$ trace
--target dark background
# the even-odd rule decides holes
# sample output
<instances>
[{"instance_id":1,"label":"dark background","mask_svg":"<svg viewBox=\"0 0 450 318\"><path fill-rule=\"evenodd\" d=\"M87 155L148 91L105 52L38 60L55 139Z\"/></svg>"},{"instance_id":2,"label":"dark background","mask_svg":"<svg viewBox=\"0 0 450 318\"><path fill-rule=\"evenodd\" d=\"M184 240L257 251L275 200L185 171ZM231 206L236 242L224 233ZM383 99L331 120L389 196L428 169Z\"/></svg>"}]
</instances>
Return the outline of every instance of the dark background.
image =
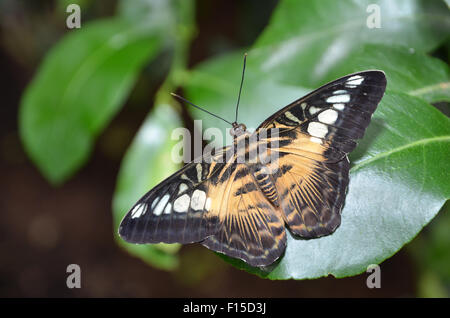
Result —
<instances>
[{"instance_id":1,"label":"dark background","mask_svg":"<svg viewBox=\"0 0 450 318\"><path fill-rule=\"evenodd\" d=\"M367 272L352 278L336 279L331 277L304 281L271 281L237 270L203 247L195 245L182 247L180 254L180 267L172 272L161 271L148 266L139 259L131 256L116 245L113 235L111 204L117 175L123 155L152 105L153 95L164 78L164 73L150 81L143 79L135 88L126 105L99 138L88 164L72 178L60 187L53 187L43 178L24 152L18 135L17 116L21 95L47 50L68 31L65 26L65 7L56 1L5 1L0 1L0 85L1 89L0 126L0 212L0 296L7 297L262 297L401 297L418 295L419 278L423 269L408 246L381 264L382 276L381 289L370 289L366 287ZM266 25L276 1L205 1L197 2L196 15L198 34L191 47L190 66L216 54L237 48L250 46ZM82 22L114 15L115 1L86 1L82 14ZM73 290L66 287L66 267L73 262L81 266L82 288ZM416 239L427 236L428 227Z\"/></svg>"}]
</instances>

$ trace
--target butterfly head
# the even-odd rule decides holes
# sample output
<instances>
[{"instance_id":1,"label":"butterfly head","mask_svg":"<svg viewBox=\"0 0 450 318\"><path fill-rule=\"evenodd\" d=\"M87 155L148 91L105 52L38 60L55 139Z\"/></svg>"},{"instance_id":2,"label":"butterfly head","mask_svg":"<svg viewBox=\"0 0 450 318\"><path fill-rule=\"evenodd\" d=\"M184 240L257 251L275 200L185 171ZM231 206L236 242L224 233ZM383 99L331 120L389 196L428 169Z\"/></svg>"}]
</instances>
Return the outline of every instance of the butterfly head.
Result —
<instances>
[{"instance_id":1,"label":"butterfly head","mask_svg":"<svg viewBox=\"0 0 450 318\"><path fill-rule=\"evenodd\" d=\"M234 138L238 137L242 135L246 132L246 127L243 123L239 124L237 122L233 122L232 124L232 128L230 129L230 133Z\"/></svg>"}]
</instances>

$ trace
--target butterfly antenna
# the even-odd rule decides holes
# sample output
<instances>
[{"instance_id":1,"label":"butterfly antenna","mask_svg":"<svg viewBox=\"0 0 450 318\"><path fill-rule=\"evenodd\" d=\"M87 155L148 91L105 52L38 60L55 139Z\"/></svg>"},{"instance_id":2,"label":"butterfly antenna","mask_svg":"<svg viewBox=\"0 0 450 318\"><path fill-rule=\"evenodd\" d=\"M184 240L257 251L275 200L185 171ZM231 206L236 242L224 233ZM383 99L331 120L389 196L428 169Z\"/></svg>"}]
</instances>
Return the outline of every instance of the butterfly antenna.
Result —
<instances>
[{"instance_id":1,"label":"butterfly antenna","mask_svg":"<svg viewBox=\"0 0 450 318\"><path fill-rule=\"evenodd\" d=\"M245 71L246 65L247 52L246 54L245 52L244 57L243 68L242 75L239 92L236 108L235 122L237 123L238 115L238 111L240 99L242 89L243 85Z\"/></svg>"},{"instance_id":2,"label":"butterfly antenna","mask_svg":"<svg viewBox=\"0 0 450 318\"><path fill-rule=\"evenodd\" d=\"M196 105L184 98L174 93L171 93L172 96L179 99L184 102L189 104L196 108L201 110L213 116L226 122L231 125L233 125L232 123L223 118L208 111Z\"/></svg>"}]
</instances>

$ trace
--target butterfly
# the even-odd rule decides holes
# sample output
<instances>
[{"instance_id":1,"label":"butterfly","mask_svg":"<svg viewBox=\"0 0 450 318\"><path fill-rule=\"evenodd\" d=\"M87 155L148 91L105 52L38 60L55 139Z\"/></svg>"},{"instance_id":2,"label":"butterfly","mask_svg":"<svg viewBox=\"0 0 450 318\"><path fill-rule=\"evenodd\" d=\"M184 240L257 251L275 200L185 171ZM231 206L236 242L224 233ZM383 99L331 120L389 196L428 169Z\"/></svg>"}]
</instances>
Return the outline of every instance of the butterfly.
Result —
<instances>
[{"instance_id":1,"label":"butterfly","mask_svg":"<svg viewBox=\"0 0 450 318\"><path fill-rule=\"evenodd\" d=\"M125 241L138 244L153 243L199 243L214 251L242 260L254 267L263 267L272 264L282 256L286 248L288 231L298 238L311 239L332 234L341 224L341 213L349 181L349 161L347 156L357 145L356 140L361 139L385 90L386 78L383 71L369 70L348 75L331 82L286 106L269 117L252 133L248 132L244 124L232 123L233 144L204 155L201 161L194 160L150 190L126 214L119 227L119 234ZM250 160L255 148L266 145L266 154L271 160Z\"/></svg>"}]
</instances>

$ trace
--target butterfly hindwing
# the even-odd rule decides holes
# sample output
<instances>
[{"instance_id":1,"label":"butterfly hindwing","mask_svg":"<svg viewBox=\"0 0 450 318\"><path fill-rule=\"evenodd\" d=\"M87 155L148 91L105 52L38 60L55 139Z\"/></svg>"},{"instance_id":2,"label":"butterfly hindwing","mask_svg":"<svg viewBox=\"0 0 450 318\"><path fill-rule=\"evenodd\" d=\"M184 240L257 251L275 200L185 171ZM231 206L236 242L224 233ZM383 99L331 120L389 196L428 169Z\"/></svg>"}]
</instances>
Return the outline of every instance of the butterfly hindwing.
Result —
<instances>
[{"instance_id":1,"label":"butterfly hindwing","mask_svg":"<svg viewBox=\"0 0 450 318\"><path fill-rule=\"evenodd\" d=\"M280 157L279 168L274 174L274 176L279 195L280 205L287 224L292 233L303 238L314 238L330 234L335 231L340 224L340 215L347 189L348 184L349 162L346 158L335 163L311 159L291 154Z\"/></svg>"},{"instance_id":2,"label":"butterfly hindwing","mask_svg":"<svg viewBox=\"0 0 450 318\"><path fill-rule=\"evenodd\" d=\"M244 164L236 164L235 168L230 177L231 181L225 189L226 193L223 201L219 205L219 226L215 234L206 238L202 243L206 247L232 257L241 259L253 266L264 266L273 263L284 252L286 245L286 237L283 220L281 216L260 189L259 185L251 172L251 166Z\"/></svg>"}]
</instances>

